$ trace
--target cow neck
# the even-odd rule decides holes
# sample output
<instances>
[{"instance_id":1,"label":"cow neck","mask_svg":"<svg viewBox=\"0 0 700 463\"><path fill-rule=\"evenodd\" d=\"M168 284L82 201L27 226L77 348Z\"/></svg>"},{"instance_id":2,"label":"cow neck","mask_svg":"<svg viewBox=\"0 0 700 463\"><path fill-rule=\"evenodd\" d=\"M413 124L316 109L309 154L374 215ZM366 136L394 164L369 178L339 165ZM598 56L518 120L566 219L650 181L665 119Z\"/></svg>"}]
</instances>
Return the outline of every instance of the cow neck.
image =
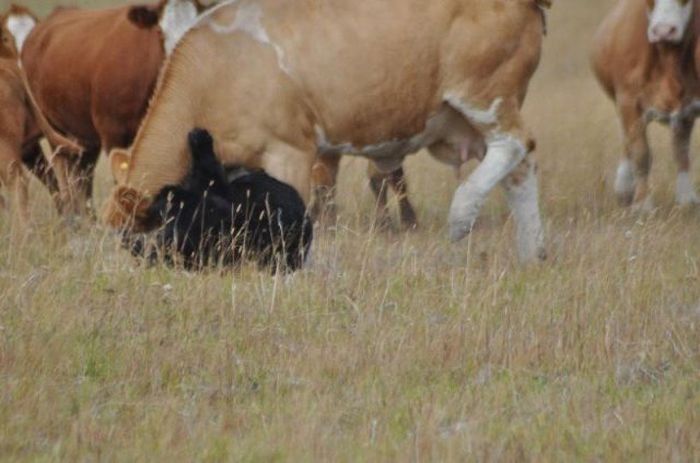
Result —
<instances>
[{"instance_id":1,"label":"cow neck","mask_svg":"<svg viewBox=\"0 0 700 463\"><path fill-rule=\"evenodd\" d=\"M165 186L178 184L185 175L189 164L189 158L186 140L188 132L195 126L192 114L192 100L186 91L187 85L171 85L173 79L194 80L185 70L180 70L178 65L170 66L164 65L155 92L132 147L130 165L127 177L127 184L149 196L156 195Z\"/></svg>"}]
</instances>

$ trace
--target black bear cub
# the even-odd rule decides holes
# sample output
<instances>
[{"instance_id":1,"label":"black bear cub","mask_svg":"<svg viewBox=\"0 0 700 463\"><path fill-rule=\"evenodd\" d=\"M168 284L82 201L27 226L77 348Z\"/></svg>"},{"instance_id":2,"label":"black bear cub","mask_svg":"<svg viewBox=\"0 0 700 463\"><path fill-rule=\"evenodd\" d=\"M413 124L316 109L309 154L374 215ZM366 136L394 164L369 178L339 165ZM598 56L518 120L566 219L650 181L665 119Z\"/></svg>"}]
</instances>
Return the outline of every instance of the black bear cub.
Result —
<instances>
[{"instance_id":1,"label":"black bear cub","mask_svg":"<svg viewBox=\"0 0 700 463\"><path fill-rule=\"evenodd\" d=\"M230 181L214 152L212 136L205 130L195 129L187 135L192 158L191 170L182 185L165 187L156 197L149 209L149 217L162 225L152 242L156 245L148 247L146 238L141 237L127 243L133 254L155 260L161 258L169 263L182 263L187 269L196 269L212 265L232 266L244 259L253 259L261 266L285 271L299 269L305 261L312 239L312 225L306 213L305 203L294 188L261 172L246 172Z\"/></svg>"}]
</instances>

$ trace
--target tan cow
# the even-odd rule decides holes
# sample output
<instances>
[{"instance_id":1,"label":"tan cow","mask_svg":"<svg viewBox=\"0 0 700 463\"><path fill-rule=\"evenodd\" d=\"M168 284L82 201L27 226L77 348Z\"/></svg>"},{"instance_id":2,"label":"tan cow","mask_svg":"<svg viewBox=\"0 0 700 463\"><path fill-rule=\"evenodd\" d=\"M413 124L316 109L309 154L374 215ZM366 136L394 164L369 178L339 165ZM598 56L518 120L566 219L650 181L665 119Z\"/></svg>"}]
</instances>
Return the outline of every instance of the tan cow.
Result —
<instances>
[{"instance_id":1,"label":"tan cow","mask_svg":"<svg viewBox=\"0 0 700 463\"><path fill-rule=\"evenodd\" d=\"M13 5L8 12L0 16L0 181L12 194L13 213L25 224L28 220L28 181L25 171L25 167L34 173L48 188L55 200L59 203L57 180L50 169L39 143L44 134L54 146L67 148L75 153L80 152L80 147L54 131L35 105L31 94L26 92L24 79L18 61L18 51L22 46L28 34L37 22L36 17L27 9Z\"/></svg>"},{"instance_id":2,"label":"tan cow","mask_svg":"<svg viewBox=\"0 0 700 463\"><path fill-rule=\"evenodd\" d=\"M146 110L164 60L187 29L193 24L203 7L197 0L161 0L153 5L123 6L98 10L69 8L58 9L34 28L26 38L21 56L31 89L40 107L52 124L60 131L75 137L86 150L81 156L61 159L61 165L70 165L70 170L61 169L61 177L68 177L66 196L70 202L72 213L81 213L92 196L93 172L101 150L109 151L114 148L126 148L131 144Z\"/></svg>"},{"instance_id":3,"label":"tan cow","mask_svg":"<svg viewBox=\"0 0 700 463\"><path fill-rule=\"evenodd\" d=\"M112 159L118 184L107 203L104 216L110 226L143 228L149 201L167 185L180 183L190 167L185 136L193 126L206 128L215 136L217 153L224 165L262 167L271 175L295 187L307 203L310 197L310 172L317 155L349 153L369 158L386 173L399 167L405 156L428 146L435 156L460 164L464 153L478 152L481 146L489 147L481 163L456 192L450 211L450 237L457 241L469 233L489 192L500 183L504 185L517 224L519 252L524 261L545 256L534 161L527 156L536 146L519 113L531 78L539 63L543 31L542 0L447 0L428 2L421 0L239 0L231 0L205 14L180 42L162 75L153 101L128 157Z\"/></svg>"},{"instance_id":4,"label":"tan cow","mask_svg":"<svg viewBox=\"0 0 700 463\"><path fill-rule=\"evenodd\" d=\"M689 173L690 169L689 148L691 135L700 99L700 88L694 61L694 55L700 24L700 0L621 0L603 22L596 36L592 57L593 69L605 91L615 102L622 125L624 142L624 156L617 170L615 190L621 203L648 209L653 207L649 187L651 157L646 130L650 121L657 120L672 127L674 152L678 167L676 200L680 205L700 202ZM691 24L698 24L694 31Z\"/></svg>"}]
</instances>

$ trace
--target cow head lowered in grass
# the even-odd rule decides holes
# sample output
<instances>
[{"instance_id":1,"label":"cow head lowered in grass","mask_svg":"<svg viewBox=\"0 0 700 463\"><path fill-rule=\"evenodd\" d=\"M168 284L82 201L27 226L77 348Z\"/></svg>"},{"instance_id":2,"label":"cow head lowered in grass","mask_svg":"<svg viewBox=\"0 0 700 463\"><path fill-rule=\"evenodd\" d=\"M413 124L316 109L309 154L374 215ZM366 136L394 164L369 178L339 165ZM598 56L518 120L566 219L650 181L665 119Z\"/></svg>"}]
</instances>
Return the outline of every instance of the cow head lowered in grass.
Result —
<instances>
[{"instance_id":1,"label":"cow head lowered in grass","mask_svg":"<svg viewBox=\"0 0 700 463\"><path fill-rule=\"evenodd\" d=\"M229 178L214 153L212 137L206 130L195 129L189 135L188 140L192 158L191 169L181 185L165 187L155 198L145 213L150 226L158 227L150 244L144 235L132 240L127 233L126 244L134 254L152 260L160 258L169 263L181 264L190 269L219 265L228 266L237 264L244 259L250 259L272 270L296 270L302 266L312 241L312 226L306 215L304 202L294 189L262 172L239 172L235 178Z\"/></svg>"}]
</instances>

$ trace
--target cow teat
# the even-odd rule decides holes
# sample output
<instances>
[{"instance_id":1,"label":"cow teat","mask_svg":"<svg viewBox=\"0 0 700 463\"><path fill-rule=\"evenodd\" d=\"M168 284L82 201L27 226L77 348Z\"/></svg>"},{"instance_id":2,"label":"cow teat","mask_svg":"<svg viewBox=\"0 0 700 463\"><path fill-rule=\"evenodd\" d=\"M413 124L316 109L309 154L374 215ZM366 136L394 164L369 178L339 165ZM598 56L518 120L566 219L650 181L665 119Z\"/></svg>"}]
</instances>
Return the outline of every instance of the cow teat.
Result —
<instances>
[{"instance_id":1,"label":"cow teat","mask_svg":"<svg viewBox=\"0 0 700 463\"><path fill-rule=\"evenodd\" d=\"M662 42L673 43L679 43L682 41L691 19L693 8L693 2L690 0L648 0L649 6L649 23L647 31L647 36L650 43L658 43Z\"/></svg>"}]
</instances>

